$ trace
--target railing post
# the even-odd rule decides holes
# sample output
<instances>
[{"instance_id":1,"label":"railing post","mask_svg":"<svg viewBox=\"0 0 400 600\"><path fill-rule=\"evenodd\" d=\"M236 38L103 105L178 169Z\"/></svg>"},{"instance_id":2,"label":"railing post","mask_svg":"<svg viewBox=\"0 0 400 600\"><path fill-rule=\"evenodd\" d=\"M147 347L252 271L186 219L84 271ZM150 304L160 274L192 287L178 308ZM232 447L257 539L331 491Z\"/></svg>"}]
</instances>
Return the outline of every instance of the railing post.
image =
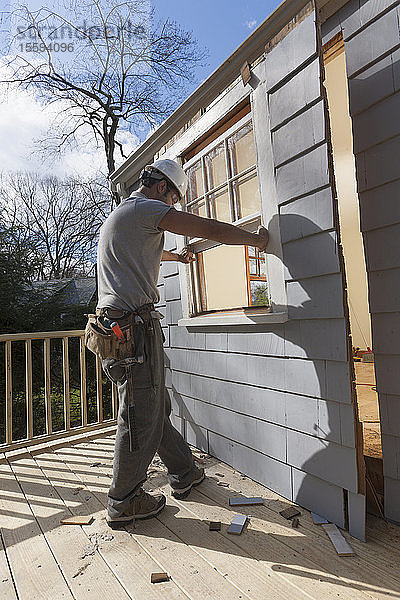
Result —
<instances>
[{"instance_id":1,"label":"railing post","mask_svg":"<svg viewBox=\"0 0 400 600\"><path fill-rule=\"evenodd\" d=\"M100 357L96 354L96 374L97 400L97 404L98 422L101 423L103 422L103 409L102 386L102 372L101 361Z\"/></svg>"},{"instance_id":2,"label":"railing post","mask_svg":"<svg viewBox=\"0 0 400 600\"><path fill-rule=\"evenodd\" d=\"M32 376L32 344L30 339L26 340L25 339L26 359L25 377L26 383L26 406L27 428L27 438L29 439L33 438L33 399Z\"/></svg>"},{"instance_id":3,"label":"railing post","mask_svg":"<svg viewBox=\"0 0 400 600\"><path fill-rule=\"evenodd\" d=\"M63 357L63 394L64 418L65 430L68 431L70 430L70 388L69 365L68 341L68 337L63 337L62 341Z\"/></svg>"},{"instance_id":4,"label":"railing post","mask_svg":"<svg viewBox=\"0 0 400 600\"><path fill-rule=\"evenodd\" d=\"M80 393L81 401L81 408L82 426L87 426L87 406L86 383L86 364L85 349L84 336L80 336L80 375L81 395Z\"/></svg>"},{"instance_id":5,"label":"railing post","mask_svg":"<svg viewBox=\"0 0 400 600\"><path fill-rule=\"evenodd\" d=\"M45 402L46 424L46 433L51 435L52 431L52 419L51 402L51 398L50 365L50 338L44 338L44 371L45 393Z\"/></svg>"},{"instance_id":6,"label":"railing post","mask_svg":"<svg viewBox=\"0 0 400 600\"><path fill-rule=\"evenodd\" d=\"M6 443L12 443L12 374L11 351L11 341L6 341L5 346L6 370Z\"/></svg>"},{"instance_id":7,"label":"railing post","mask_svg":"<svg viewBox=\"0 0 400 600\"><path fill-rule=\"evenodd\" d=\"M88 425L87 387L87 379L86 350L84 340L84 330L72 330L70 331L35 332L10 334L0 334L0 343L5 343L5 373L1 374L5 380L5 438L0 444L0 451L7 451L32 445L38 442L42 443L55 439L60 439L64 436L68 437L76 431L82 433L98 429L107 425L114 425L117 418L118 408L117 386L112 384L111 389L112 419L104 420L103 409L103 374L100 357L96 357L95 369L96 383L96 397L97 419ZM24 371L25 385L25 398L24 417L26 421L26 438L13 441L13 416L15 420L13 401L13 365L12 342L23 342L25 346L25 367ZM62 343L63 371L63 405L65 428L60 430L54 425L58 431L53 432L52 411L51 363L51 339L61 339ZM34 392L33 353L32 340L43 342L44 407L46 420L45 431L34 432L35 419L34 410ZM80 383L82 424L78 427L71 428L71 407L69 338L79 338ZM42 382L40 377L40 387Z\"/></svg>"}]
</instances>

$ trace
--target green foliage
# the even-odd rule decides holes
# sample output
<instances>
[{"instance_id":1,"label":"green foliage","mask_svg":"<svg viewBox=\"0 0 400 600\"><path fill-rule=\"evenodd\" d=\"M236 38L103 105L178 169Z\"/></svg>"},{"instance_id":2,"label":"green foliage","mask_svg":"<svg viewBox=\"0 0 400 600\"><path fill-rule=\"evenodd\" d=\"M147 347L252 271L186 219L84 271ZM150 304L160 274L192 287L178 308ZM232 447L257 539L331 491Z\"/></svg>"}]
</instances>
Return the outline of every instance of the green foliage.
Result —
<instances>
[{"instance_id":1,"label":"green foliage","mask_svg":"<svg viewBox=\"0 0 400 600\"><path fill-rule=\"evenodd\" d=\"M26 420L25 343L21 341L12 343L12 384L13 440L23 439L27 437ZM61 339L52 339L50 349L50 396L53 432L65 430L64 411L64 382L62 348ZM33 431L35 436L44 435L46 431L46 425L43 340L32 340L32 361ZM80 375L79 342L78 338L72 338L69 342L70 416L71 428L82 425ZM98 418L97 409L97 394L95 356L86 350L87 380L86 390L87 408L87 419L88 423L96 422ZM104 373L102 378L103 400L103 420L110 419L112 415L111 392L111 385ZM5 384L4 377L0 379L0 443L5 443ZM0 368L4 370L4 344L0 344Z\"/></svg>"},{"instance_id":2,"label":"green foliage","mask_svg":"<svg viewBox=\"0 0 400 600\"><path fill-rule=\"evenodd\" d=\"M26 283L30 281L34 274L36 266L32 260L32 246L30 242L19 235L21 232L12 228L0 224L0 333L16 332L20 323L24 323L26 319L24 307L24 300L26 297Z\"/></svg>"},{"instance_id":3,"label":"green foliage","mask_svg":"<svg viewBox=\"0 0 400 600\"><path fill-rule=\"evenodd\" d=\"M251 296L252 296L252 306L256 305L257 306L269 306L268 289L267 284L260 284L253 288Z\"/></svg>"}]
</instances>

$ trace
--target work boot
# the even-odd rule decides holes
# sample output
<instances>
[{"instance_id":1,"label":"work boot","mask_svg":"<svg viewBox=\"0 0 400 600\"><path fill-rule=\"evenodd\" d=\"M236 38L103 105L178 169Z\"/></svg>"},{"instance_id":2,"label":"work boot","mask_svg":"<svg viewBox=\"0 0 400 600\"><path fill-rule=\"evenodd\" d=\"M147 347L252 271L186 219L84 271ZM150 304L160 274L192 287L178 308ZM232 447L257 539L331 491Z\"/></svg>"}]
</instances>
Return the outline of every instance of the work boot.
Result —
<instances>
[{"instance_id":1,"label":"work boot","mask_svg":"<svg viewBox=\"0 0 400 600\"><path fill-rule=\"evenodd\" d=\"M181 500L185 499L189 494L192 488L193 487L198 485L204 480L205 476L204 468L200 468L196 466L194 468L192 479L189 484L185 484L183 487L179 487L179 485L173 487L171 494L175 499Z\"/></svg>"},{"instance_id":2,"label":"work boot","mask_svg":"<svg viewBox=\"0 0 400 600\"><path fill-rule=\"evenodd\" d=\"M166 503L166 498L163 494L151 495L141 488L132 499L129 508L125 512L118 516L112 518L108 513L106 520L109 526L113 528L130 523L134 520L141 520L153 517L160 513Z\"/></svg>"}]
</instances>

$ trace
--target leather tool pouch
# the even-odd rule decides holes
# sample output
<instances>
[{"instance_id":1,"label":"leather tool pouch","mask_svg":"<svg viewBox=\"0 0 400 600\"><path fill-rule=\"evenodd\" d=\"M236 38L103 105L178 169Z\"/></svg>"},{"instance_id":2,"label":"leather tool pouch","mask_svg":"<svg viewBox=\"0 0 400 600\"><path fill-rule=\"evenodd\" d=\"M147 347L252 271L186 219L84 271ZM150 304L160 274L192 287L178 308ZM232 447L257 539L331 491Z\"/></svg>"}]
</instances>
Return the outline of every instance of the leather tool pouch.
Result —
<instances>
[{"instance_id":1,"label":"leather tool pouch","mask_svg":"<svg viewBox=\"0 0 400 600\"><path fill-rule=\"evenodd\" d=\"M120 326L121 330L124 335L124 341L121 341L112 330L104 326L101 316L94 314L89 314L87 324L85 330L84 339L86 347L102 359L109 358L119 359L118 360L135 356L135 350L134 327L133 320L130 318L128 323Z\"/></svg>"}]
</instances>

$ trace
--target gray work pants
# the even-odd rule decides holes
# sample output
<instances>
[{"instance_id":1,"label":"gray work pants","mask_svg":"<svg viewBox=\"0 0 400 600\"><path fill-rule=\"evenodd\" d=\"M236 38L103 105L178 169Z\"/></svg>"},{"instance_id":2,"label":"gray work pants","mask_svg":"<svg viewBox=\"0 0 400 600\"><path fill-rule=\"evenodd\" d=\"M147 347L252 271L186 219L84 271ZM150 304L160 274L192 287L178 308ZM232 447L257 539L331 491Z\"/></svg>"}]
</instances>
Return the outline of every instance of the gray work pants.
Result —
<instances>
[{"instance_id":1,"label":"gray work pants","mask_svg":"<svg viewBox=\"0 0 400 600\"><path fill-rule=\"evenodd\" d=\"M168 470L168 478L172 487L183 487L191 482L193 476L194 462L190 448L170 421L171 405L169 396L165 386L163 336L159 318L152 319L154 326L154 333L146 330L144 336L144 363L138 363L108 359L102 361L103 368L110 380L117 384L119 403L112 481L108 496L108 511L111 517L118 516L128 509L132 498L146 480L148 467L157 451Z\"/></svg>"}]
</instances>

